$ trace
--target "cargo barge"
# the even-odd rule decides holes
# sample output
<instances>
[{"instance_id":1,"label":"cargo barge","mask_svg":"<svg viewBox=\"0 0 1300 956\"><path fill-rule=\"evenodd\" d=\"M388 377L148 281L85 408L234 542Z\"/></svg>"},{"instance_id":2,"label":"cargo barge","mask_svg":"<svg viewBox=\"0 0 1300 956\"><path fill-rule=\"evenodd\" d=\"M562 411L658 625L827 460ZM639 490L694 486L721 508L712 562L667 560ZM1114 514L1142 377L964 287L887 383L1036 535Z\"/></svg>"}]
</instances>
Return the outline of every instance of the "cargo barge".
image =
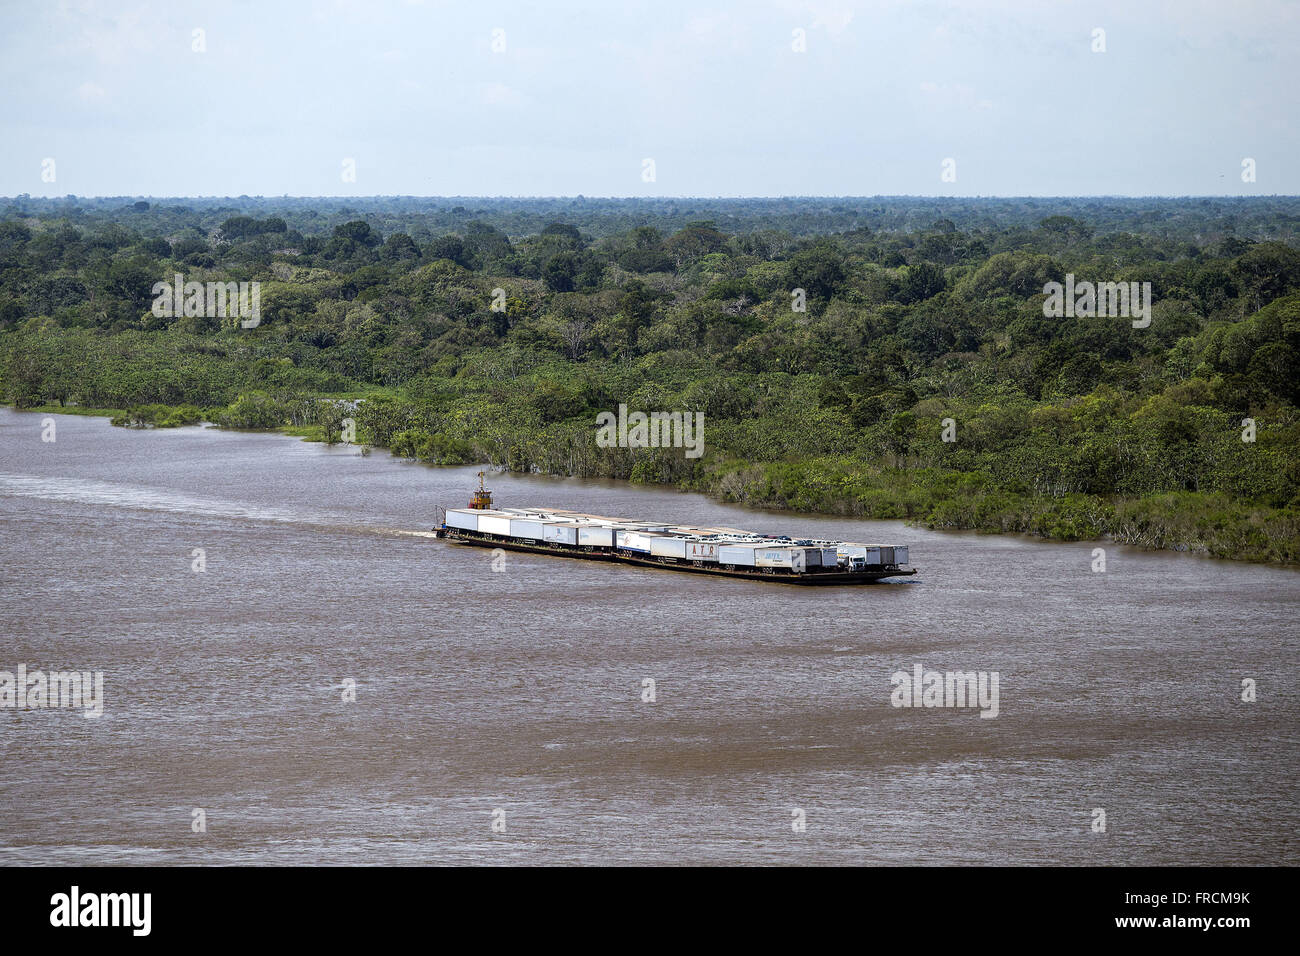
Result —
<instances>
[{"instance_id":1,"label":"cargo barge","mask_svg":"<svg viewBox=\"0 0 1300 956\"><path fill-rule=\"evenodd\" d=\"M434 532L437 538L460 544L564 557L613 562L682 572L801 585L854 585L916 574L915 568L909 566L909 547L766 535L732 528L696 528L547 508L496 508L479 472L479 485L466 508L446 510Z\"/></svg>"}]
</instances>

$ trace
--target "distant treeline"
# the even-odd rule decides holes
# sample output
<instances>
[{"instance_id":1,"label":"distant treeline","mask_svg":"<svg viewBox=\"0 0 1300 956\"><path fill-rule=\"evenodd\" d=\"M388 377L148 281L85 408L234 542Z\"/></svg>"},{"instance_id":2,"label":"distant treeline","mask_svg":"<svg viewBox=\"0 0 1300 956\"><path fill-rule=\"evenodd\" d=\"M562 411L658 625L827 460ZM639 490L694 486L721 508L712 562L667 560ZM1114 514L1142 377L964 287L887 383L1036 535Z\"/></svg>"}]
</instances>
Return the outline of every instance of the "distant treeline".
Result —
<instances>
[{"instance_id":1,"label":"distant treeline","mask_svg":"<svg viewBox=\"0 0 1300 956\"><path fill-rule=\"evenodd\" d=\"M1202 244L1229 235L1286 241L1300 239L1300 197L1088 198L859 197L727 199L691 198L615 198L367 197L345 198L262 197L162 198L148 197L0 197L0 218L67 219L78 226L114 223L138 230L142 235L206 237L225 221L239 217L284 222L288 229L306 235L329 236L337 225L360 219L385 236L400 231L422 241L449 233L463 234L477 221L516 239L537 234L553 222L569 223L591 238L617 236L645 224L670 233L694 221L709 220L729 234L775 231L802 238L868 229L875 232L917 232L944 218L963 231L1034 230L1043 219L1059 214L1085 221L1096 233L1129 232Z\"/></svg>"},{"instance_id":2,"label":"distant treeline","mask_svg":"<svg viewBox=\"0 0 1300 956\"><path fill-rule=\"evenodd\" d=\"M119 424L170 426L205 419L232 428L288 428L333 441L353 416L359 439L417 459L448 464L482 460L516 470L670 483L757 505L915 520L934 526L1115 539L1256 560L1300 563L1300 265L1297 199L1081 200L241 200L15 200L0 224L0 390L20 408L70 404L119 411ZM679 449L597 448L595 416L618 408L704 412L705 456L687 460ZM1043 288L1070 275L1087 282L1150 282L1155 305L1149 328L1135 328L1125 317L1045 318ZM260 282L261 324L243 329L235 318L154 315L152 288L181 272L186 281Z\"/></svg>"}]
</instances>

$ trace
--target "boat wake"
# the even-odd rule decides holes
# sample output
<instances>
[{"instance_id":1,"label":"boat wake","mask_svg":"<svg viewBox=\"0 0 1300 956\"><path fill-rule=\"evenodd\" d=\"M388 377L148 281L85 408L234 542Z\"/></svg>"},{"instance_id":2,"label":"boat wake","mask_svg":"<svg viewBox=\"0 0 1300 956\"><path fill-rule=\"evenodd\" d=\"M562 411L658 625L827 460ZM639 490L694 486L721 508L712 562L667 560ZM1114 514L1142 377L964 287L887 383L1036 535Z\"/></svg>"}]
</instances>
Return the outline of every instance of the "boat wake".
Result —
<instances>
[{"instance_id":1,"label":"boat wake","mask_svg":"<svg viewBox=\"0 0 1300 956\"><path fill-rule=\"evenodd\" d=\"M0 474L0 495L35 498L51 501L165 512L211 517L221 517L292 523L304 523L318 518L288 511L225 499L187 494L170 490L84 479L10 474Z\"/></svg>"},{"instance_id":2,"label":"boat wake","mask_svg":"<svg viewBox=\"0 0 1300 956\"><path fill-rule=\"evenodd\" d=\"M355 516L295 511L204 495L196 495L164 489L86 479L10 474L0 474L0 497L11 496L82 505L169 513L184 516L291 525L333 532L393 536L437 537L432 531L384 527L356 523Z\"/></svg>"}]
</instances>

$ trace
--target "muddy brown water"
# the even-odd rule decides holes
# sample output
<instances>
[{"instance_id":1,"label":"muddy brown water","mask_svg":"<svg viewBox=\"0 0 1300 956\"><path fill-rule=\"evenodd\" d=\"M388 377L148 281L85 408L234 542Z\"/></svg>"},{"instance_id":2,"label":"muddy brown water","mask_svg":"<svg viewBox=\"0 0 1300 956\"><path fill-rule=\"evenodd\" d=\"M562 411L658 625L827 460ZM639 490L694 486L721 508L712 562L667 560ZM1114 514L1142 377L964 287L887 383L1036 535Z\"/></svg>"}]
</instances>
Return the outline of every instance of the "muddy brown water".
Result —
<instances>
[{"instance_id":1,"label":"muddy brown water","mask_svg":"<svg viewBox=\"0 0 1300 956\"><path fill-rule=\"evenodd\" d=\"M44 415L0 409L0 669L103 671L104 715L60 708L0 708L0 864L287 863L1295 864L1299 862L1297 617L1300 577L1295 571L1106 545L1107 571L1092 572L1094 542L1062 544L1010 537L934 533L891 523L751 511L688 494L624 484L492 475L498 505L542 504L601 513L910 545L917 578L868 587L806 589L511 553L494 573L491 553L407 533L431 528L436 507L465 504L476 468L438 468L273 436L198 428L130 432L95 418L55 415L55 442L42 441ZM999 710L892 707L892 673L924 669L998 673ZM1255 681L1257 700L1241 701L1244 679ZM205 812L206 832L193 832L194 810Z\"/></svg>"}]
</instances>

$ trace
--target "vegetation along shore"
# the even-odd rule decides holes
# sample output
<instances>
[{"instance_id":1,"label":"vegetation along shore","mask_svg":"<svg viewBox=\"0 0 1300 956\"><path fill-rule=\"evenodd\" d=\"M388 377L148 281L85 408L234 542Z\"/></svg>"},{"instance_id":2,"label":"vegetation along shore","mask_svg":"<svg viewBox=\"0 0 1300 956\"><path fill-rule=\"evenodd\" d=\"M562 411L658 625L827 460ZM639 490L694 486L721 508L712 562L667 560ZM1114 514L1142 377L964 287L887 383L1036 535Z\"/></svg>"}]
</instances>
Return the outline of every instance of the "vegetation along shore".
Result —
<instances>
[{"instance_id":1,"label":"vegetation along shore","mask_svg":"<svg viewBox=\"0 0 1300 956\"><path fill-rule=\"evenodd\" d=\"M434 464L485 462L514 471L668 484L745 505L909 521L932 528L1031 533L1061 540L1097 539L1253 561L1300 564L1300 199L1005 199L575 200L27 199L0 200L0 395L17 408L106 413L120 426L165 427L209 421L225 428L282 429L317 440L351 439ZM620 407L703 414L702 455L675 448L604 447L597 439L596 417ZM156 285L177 275L187 282L259 283L261 312L253 325L237 316L158 314ZM1045 289L1064 283L1151 283L1149 325L1112 315L1047 316Z\"/></svg>"}]
</instances>

